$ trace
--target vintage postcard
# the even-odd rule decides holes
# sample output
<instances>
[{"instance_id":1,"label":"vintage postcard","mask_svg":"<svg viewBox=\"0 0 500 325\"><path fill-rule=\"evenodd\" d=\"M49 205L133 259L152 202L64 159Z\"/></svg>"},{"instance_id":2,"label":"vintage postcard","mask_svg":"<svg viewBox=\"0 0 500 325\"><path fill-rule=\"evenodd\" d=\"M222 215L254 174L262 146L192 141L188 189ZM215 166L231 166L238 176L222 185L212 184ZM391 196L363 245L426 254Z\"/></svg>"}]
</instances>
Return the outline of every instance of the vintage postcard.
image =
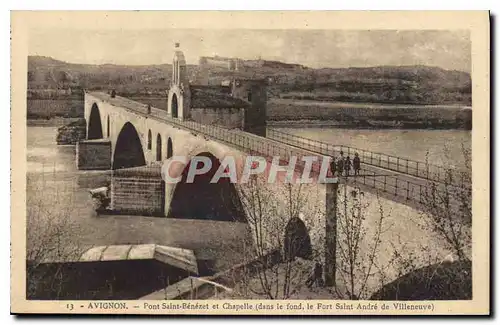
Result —
<instances>
[{"instance_id":1,"label":"vintage postcard","mask_svg":"<svg viewBox=\"0 0 500 325\"><path fill-rule=\"evenodd\" d=\"M490 162L489 12L391 12L248 12L117 11L111 12L19 11L11 13L12 79L12 211L11 313L127 314L324 315L486 315L490 313Z\"/></svg>"}]
</instances>

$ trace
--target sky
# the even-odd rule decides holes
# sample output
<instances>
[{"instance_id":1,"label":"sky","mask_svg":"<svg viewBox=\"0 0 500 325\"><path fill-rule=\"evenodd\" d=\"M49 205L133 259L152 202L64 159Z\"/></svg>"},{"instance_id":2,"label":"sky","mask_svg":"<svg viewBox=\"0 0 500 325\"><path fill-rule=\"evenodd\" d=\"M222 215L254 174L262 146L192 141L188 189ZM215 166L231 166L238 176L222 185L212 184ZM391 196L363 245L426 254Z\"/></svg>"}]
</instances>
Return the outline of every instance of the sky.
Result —
<instances>
[{"instance_id":1,"label":"sky","mask_svg":"<svg viewBox=\"0 0 500 325\"><path fill-rule=\"evenodd\" d=\"M125 30L103 30L39 29L30 31L28 49L30 55L41 55L73 63L102 64L106 63L134 65L171 63L175 43L179 42L188 64L197 64L200 56L211 56L215 55L248 59L255 59L259 58L301 64L315 68L329 67L333 68L360 67L388 65L422 65L435 66L450 70L471 71L471 49L469 31L431 30L403 30L273 30L239 29L228 30L202 29Z\"/></svg>"}]
</instances>

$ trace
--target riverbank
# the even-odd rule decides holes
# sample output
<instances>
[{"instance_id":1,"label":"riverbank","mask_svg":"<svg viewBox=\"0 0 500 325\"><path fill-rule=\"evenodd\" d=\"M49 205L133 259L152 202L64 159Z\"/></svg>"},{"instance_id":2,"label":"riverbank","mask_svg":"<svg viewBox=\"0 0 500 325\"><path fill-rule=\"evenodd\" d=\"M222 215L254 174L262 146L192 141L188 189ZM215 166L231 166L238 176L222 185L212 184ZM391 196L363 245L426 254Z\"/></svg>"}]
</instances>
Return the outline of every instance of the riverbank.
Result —
<instances>
[{"instance_id":1,"label":"riverbank","mask_svg":"<svg viewBox=\"0 0 500 325\"><path fill-rule=\"evenodd\" d=\"M268 125L275 127L290 127L295 128L326 127L360 129L407 129L472 130L472 108L464 105L428 105L406 104L388 104L349 102L340 102L278 98L271 98L267 104L267 113ZM28 100L28 117L34 118L28 120L28 126L62 126L77 120L78 115L83 117L83 110L81 102L64 100ZM166 98L150 97L132 97L130 99L162 109L166 110L167 103Z\"/></svg>"},{"instance_id":2,"label":"riverbank","mask_svg":"<svg viewBox=\"0 0 500 325\"><path fill-rule=\"evenodd\" d=\"M328 128L370 130L398 129L403 130L471 130L471 126L451 121L447 122L428 122L422 121L418 122L412 121L378 121L374 120L354 121L319 120L267 120L267 127L284 128Z\"/></svg>"},{"instance_id":3,"label":"riverbank","mask_svg":"<svg viewBox=\"0 0 500 325\"><path fill-rule=\"evenodd\" d=\"M28 119L27 122L27 126L35 126L58 127L66 125L77 122L82 119L80 118L68 118L56 117L58 118L42 119Z\"/></svg>"},{"instance_id":4,"label":"riverbank","mask_svg":"<svg viewBox=\"0 0 500 325\"><path fill-rule=\"evenodd\" d=\"M86 135L86 124L85 119L81 118L66 118L56 117L58 118L44 119L27 119L27 127L57 127L56 142L59 145L75 145L79 140L85 139Z\"/></svg>"},{"instance_id":5,"label":"riverbank","mask_svg":"<svg viewBox=\"0 0 500 325\"><path fill-rule=\"evenodd\" d=\"M328 127L362 129L447 129L472 130L472 108L460 105L414 105L392 104L335 102L327 102L307 100L273 99L268 102L268 125L290 127Z\"/></svg>"}]
</instances>

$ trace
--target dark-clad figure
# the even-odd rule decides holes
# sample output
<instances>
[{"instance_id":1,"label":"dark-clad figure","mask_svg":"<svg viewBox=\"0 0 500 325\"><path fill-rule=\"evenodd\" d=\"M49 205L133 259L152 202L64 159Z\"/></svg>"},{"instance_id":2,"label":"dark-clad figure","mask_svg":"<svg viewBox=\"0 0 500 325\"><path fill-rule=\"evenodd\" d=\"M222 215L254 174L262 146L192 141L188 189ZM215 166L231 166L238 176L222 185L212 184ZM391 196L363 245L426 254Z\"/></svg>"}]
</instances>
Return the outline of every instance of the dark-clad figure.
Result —
<instances>
[{"instance_id":1,"label":"dark-clad figure","mask_svg":"<svg viewBox=\"0 0 500 325\"><path fill-rule=\"evenodd\" d=\"M344 163L345 175L348 176L349 176L349 175L351 168L352 164L351 160L349 156L347 156Z\"/></svg>"},{"instance_id":2,"label":"dark-clad figure","mask_svg":"<svg viewBox=\"0 0 500 325\"><path fill-rule=\"evenodd\" d=\"M355 175L359 175L360 167L360 159L358 153L355 153L355 156L353 160L353 167L355 174Z\"/></svg>"},{"instance_id":3,"label":"dark-clad figure","mask_svg":"<svg viewBox=\"0 0 500 325\"><path fill-rule=\"evenodd\" d=\"M316 262L310 275L306 282L306 287L311 288L315 283L317 287L322 287L323 285L323 272L322 265L320 262Z\"/></svg>"},{"instance_id":4,"label":"dark-clad figure","mask_svg":"<svg viewBox=\"0 0 500 325\"><path fill-rule=\"evenodd\" d=\"M344 160L343 153L341 150L340 154L340 158L339 156L336 166L337 164L337 168L338 174L340 177L343 173L344 167Z\"/></svg>"},{"instance_id":5,"label":"dark-clad figure","mask_svg":"<svg viewBox=\"0 0 500 325\"><path fill-rule=\"evenodd\" d=\"M331 157L330 168L332 176L335 176L336 168L336 162L335 157Z\"/></svg>"}]
</instances>

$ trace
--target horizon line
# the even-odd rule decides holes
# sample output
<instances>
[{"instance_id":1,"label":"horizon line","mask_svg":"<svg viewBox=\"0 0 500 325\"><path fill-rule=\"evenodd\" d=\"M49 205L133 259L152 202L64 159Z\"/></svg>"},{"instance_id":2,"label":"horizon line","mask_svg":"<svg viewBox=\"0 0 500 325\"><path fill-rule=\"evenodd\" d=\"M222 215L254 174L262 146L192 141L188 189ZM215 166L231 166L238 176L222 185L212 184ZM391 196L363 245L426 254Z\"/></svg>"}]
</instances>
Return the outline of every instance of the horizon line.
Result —
<instances>
[{"instance_id":1,"label":"horizon line","mask_svg":"<svg viewBox=\"0 0 500 325\"><path fill-rule=\"evenodd\" d=\"M359 66L337 67L325 66L316 68L305 65L300 63L292 62L288 62L279 60L262 58L256 59L243 59L236 57L227 57L233 59L238 59L243 61L247 61L260 60L265 61L278 62L291 65L298 65L312 70L333 69L377 68L384 67L424 67L441 69L441 70L453 72L453 71L466 73L471 75L471 72L465 70L453 69L448 69L435 65L416 64L414 65L381 65ZM159 63L139 64L135 64L101 63L70 62L65 60L59 59L51 56L35 54L28 54L28 58L31 57L41 57L48 58L53 60L62 62L67 64L84 65L91 65L98 66L109 65L116 66L139 67L153 66L166 65L172 65L172 63ZM188 62L187 66L199 66L199 64L189 64ZM202 57L209 57L207 56L199 56Z\"/></svg>"}]
</instances>

